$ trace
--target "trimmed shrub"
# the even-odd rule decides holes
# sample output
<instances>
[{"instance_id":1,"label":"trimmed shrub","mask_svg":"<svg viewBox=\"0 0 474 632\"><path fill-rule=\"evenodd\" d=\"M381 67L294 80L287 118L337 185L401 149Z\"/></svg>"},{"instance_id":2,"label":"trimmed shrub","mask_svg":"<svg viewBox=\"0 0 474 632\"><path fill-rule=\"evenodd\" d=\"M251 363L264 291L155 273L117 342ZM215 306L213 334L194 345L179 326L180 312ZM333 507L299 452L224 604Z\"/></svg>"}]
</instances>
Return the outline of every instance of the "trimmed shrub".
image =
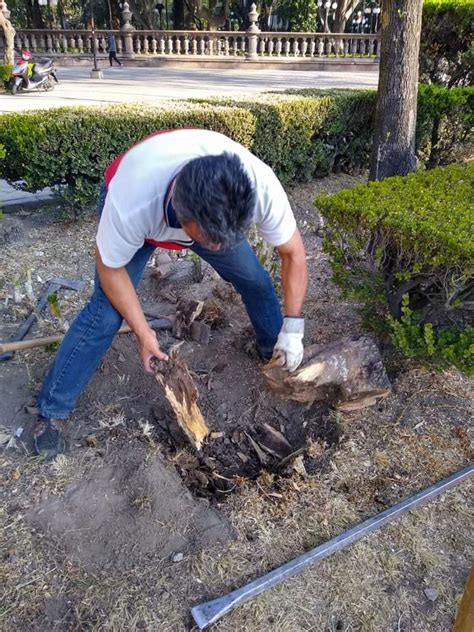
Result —
<instances>
[{"instance_id":1,"label":"trimmed shrub","mask_svg":"<svg viewBox=\"0 0 474 632\"><path fill-rule=\"evenodd\" d=\"M4 82L6 81L10 78L11 74L12 66L3 64L2 66L0 63L0 81Z\"/></svg>"},{"instance_id":2,"label":"trimmed shrub","mask_svg":"<svg viewBox=\"0 0 474 632\"><path fill-rule=\"evenodd\" d=\"M159 129L192 126L207 128L222 132L246 146L271 167L285 185L326 175L332 171L359 172L368 166L372 142L376 93L372 91L313 91L298 94L274 95L242 100L216 99L187 102L170 102L157 108L142 106L118 106L103 108L70 108L5 115L0 118L0 142L5 145L9 156L2 175L11 180L25 179L28 187L34 190L46 186L67 185L70 197L80 203L90 199L102 177L104 168L114 157L151 132ZM418 156L432 165L462 158L472 150L472 89L464 88L454 93L442 88L433 87L420 90L418 126ZM434 126L435 114L439 123Z\"/></svg>"},{"instance_id":3,"label":"trimmed shrub","mask_svg":"<svg viewBox=\"0 0 474 632\"><path fill-rule=\"evenodd\" d=\"M417 158L429 168L471 158L474 146L474 87L451 89L440 86L419 84L418 91L416 144ZM324 127L323 133L326 137L326 144L333 147L336 155L335 162L336 171L339 166L346 171L351 169L351 160L344 160L344 151L348 152L363 167L368 166L372 143L373 131L373 114L376 103L376 92L334 91L334 95L346 100L344 107L340 107L333 124L340 129L340 134L334 134L334 126ZM355 103L350 100L353 93L366 95L367 101L366 106L371 107L370 118L366 112L364 119L360 108L355 108ZM319 98L326 92L316 89L302 89L300 90L287 90L285 94Z\"/></svg>"},{"instance_id":4,"label":"trimmed shrub","mask_svg":"<svg viewBox=\"0 0 474 632\"><path fill-rule=\"evenodd\" d=\"M431 85L420 85L419 90L416 141L419 156L426 164L428 168L440 165L444 165L461 160L472 155L474 151L474 139L472 131L474 127L474 87L447 89L441 86Z\"/></svg>"},{"instance_id":5,"label":"trimmed shrub","mask_svg":"<svg viewBox=\"0 0 474 632\"><path fill-rule=\"evenodd\" d=\"M469 374L474 373L474 330L473 326L474 290L474 162L410 174L405 177L396 177L343 191L331 196L317 196L316 205L327 221L324 247L330 256L334 279L346 296L359 301L368 325L379 330L390 331L395 344L408 355L429 358L439 362L453 364Z\"/></svg>"},{"instance_id":6,"label":"trimmed shrub","mask_svg":"<svg viewBox=\"0 0 474 632\"><path fill-rule=\"evenodd\" d=\"M3 176L13 181L23 179L28 187L35 190L48 186L66 185L72 200L78 205L88 203L95 198L106 167L115 157L143 138L156 130L186 127L202 127L223 133L250 148L255 134L255 122L251 113L239 108L226 108L207 105L197 106L169 104L159 108L136 106L117 106L97 109L80 107L6 115L0 118L0 142L4 144L9 158L2 167Z\"/></svg>"},{"instance_id":7,"label":"trimmed shrub","mask_svg":"<svg viewBox=\"0 0 474 632\"><path fill-rule=\"evenodd\" d=\"M473 81L474 57L474 3L470 0L424 0L420 54L420 80L426 82L432 82L451 87L472 85Z\"/></svg>"},{"instance_id":8,"label":"trimmed shrub","mask_svg":"<svg viewBox=\"0 0 474 632\"><path fill-rule=\"evenodd\" d=\"M0 64L0 89L5 88L6 88L7 85L11 75L12 66L10 65Z\"/></svg>"},{"instance_id":9,"label":"trimmed shrub","mask_svg":"<svg viewBox=\"0 0 474 632\"><path fill-rule=\"evenodd\" d=\"M307 181L314 177L324 176L333 171L352 171L367 167L370 154L376 95L374 91L365 90L342 91L303 91L292 94L267 94L254 99L233 99L225 98L197 99L194 103L207 103L238 107L248 110L256 117L256 129L253 152L273 169L284 184L300 181Z\"/></svg>"}]
</instances>

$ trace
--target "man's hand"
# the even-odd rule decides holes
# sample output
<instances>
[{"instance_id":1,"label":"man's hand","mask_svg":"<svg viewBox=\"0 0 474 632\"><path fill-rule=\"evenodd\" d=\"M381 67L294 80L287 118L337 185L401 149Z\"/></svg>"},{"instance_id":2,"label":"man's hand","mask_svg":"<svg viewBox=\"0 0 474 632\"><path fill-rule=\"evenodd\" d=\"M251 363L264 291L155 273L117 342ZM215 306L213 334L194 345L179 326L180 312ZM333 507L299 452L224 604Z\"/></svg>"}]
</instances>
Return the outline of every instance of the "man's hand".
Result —
<instances>
[{"instance_id":1,"label":"man's hand","mask_svg":"<svg viewBox=\"0 0 474 632\"><path fill-rule=\"evenodd\" d=\"M273 352L273 358L278 360L278 365L290 371L295 371L302 362L304 353L303 343L304 329L304 318L300 317L285 317L284 321Z\"/></svg>"},{"instance_id":2,"label":"man's hand","mask_svg":"<svg viewBox=\"0 0 474 632\"><path fill-rule=\"evenodd\" d=\"M150 327L138 337L139 348L142 361L145 370L149 373L153 372L150 365L150 361L152 357L157 357L158 359L167 361L169 359L167 355L161 351L156 334Z\"/></svg>"}]
</instances>

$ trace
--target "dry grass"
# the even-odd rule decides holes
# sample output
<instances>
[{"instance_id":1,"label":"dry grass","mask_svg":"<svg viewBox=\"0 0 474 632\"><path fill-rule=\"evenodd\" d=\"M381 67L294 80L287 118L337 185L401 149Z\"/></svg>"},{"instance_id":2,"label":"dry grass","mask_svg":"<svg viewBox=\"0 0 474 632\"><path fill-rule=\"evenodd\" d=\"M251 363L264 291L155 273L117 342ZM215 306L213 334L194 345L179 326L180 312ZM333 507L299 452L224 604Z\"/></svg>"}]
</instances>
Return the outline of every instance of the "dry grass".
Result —
<instances>
[{"instance_id":1,"label":"dry grass","mask_svg":"<svg viewBox=\"0 0 474 632\"><path fill-rule=\"evenodd\" d=\"M176 564L158 558L122 574L103 569L88 573L45 537L32 531L24 517L28 511L51 495L61 495L71 482L78 481L102 463L93 449L78 450L50 465L26 458L22 452L4 452L0 457L0 582L1 588L0 629L6 631L91 631L128 632L132 630L175 632L192 628L189 610L194 605L235 588L341 532L373 514L444 477L472 461L472 383L454 371L437 374L391 355L386 358L395 392L375 408L351 414L333 414L342 436L337 449L328 451L328 465L310 477L276 478L264 472L257 481L238 481L237 490L219 508L228 518L237 536L234 542L203 551ZM445 632L450 629L472 557L472 483L465 483L426 506L415 511L233 612L212 629L225 632L361 631ZM359 325L350 305L335 301L334 287L316 277L307 310L313 316L310 331L323 341ZM113 406L97 412L103 434L112 433L128 424L123 414ZM315 192L309 185L293 192L299 203L307 208ZM143 421L128 441L146 441L150 429ZM135 501L139 511L148 512L147 495L137 493ZM432 604L423 593L425 588L437 589L438 597ZM312 448L318 456L328 450L319 442ZM150 440L147 449L151 459L156 448ZM88 243L87 227L81 226L82 239ZM333 190L336 178L332 178L323 186ZM13 263L13 272L19 273L18 263ZM357 179L344 179L346 185Z\"/></svg>"},{"instance_id":2,"label":"dry grass","mask_svg":"<svg viewBox=\"0 0 474 632\"><path fill-rule=\"evenodd\" d=\"M329 472L303 480L297 476L282 480L263 473L256 483L244 483L221 509L227 514L238 538L232 544L203 552L176 565L163 560L125 574L87 573L30 531L23 517L28 508L51 494L60 495L71 480L78 480L96 464L92 449L84 452L81 457L68 457L49 465L13 458L1 461L5 502L0 517L4 534L0 580L4 587L1 629L44 629L45 612L53 611L49 621L57 621L56 630L182 630L189 629L189 608L202 600L225 593L359 522L378 509L369 495L375 487L369 481L386 479L387 459L396 455L397 468L405 473L399 486L387 488L394 501L438 479L466 463L456 446L457 439L435 424L420 443L417 429L392 430L381 452L372 449L379 443L384 424L373 425L366 418L362 435L357 420L344 418L346 440L333 458ZM467 570L472 549L472 485L466 484L418 510L230 614L214 629L232 632L245 631L346 630L377 631L388 629L435 631L449 629ZM433 587L440 593L434 604L427 600L422 590Z\"/></svg>"}]
</instances>

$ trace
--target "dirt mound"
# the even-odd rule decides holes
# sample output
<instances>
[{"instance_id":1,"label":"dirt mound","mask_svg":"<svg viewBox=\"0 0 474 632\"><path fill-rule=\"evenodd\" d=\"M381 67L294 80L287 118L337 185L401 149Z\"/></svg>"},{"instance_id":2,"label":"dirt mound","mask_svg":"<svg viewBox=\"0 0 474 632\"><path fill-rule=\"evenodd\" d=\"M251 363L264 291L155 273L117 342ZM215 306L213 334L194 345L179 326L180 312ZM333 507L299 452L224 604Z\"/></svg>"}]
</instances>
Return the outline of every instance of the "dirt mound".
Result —
<instances>
[{"instance_id":1,"label":"dirt mound","mask_svg":"<svg viewBox=\"0 0 474 632\"><path fill-rule=\"evenodd\" d=\"M160 454L147 455L144 449L127 456L122 451L102 467L93 470L87 477L70 485L61 498L50 498L30 512L28 520L36 530L53 538L58 547L87 569L95 569L123 571L154 559L167 559L179 553L187 553L231 539L231 531L221 516L210 508L205 500L194 499L172 467L167 466Z\"/></svg>"}]
</instances>

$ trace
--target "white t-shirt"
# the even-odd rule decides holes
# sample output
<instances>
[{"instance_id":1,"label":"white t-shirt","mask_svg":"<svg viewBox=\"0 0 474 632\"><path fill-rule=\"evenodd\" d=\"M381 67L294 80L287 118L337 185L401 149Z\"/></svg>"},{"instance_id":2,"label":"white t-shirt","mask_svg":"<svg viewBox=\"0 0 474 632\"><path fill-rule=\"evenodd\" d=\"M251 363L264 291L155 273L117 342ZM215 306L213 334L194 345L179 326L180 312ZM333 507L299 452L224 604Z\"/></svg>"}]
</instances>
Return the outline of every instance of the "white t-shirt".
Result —
<instances>
[{"instance_id":1,"label":"white t-shirt","mask_svg":"<svg viewBox=\"0 0 474 632\"><path fill-rule=\"evenodd\" d=\"M126 265L147 239L153 242L173 242L186 247L194 243L181 228L172 228L168 224L164 208L166 194L170 183L186 163L196 158L228 152L239 155L256 191L256 202L253 219L259 233L266 242L273 246L279 246L290 240L296 228L296 222L285 191L271 168L238 143L219 133L198 129L181 129L157 134L146 139L133 147L111 164L106 173L106 182L108 189L96 239L97 246L104 264L109 267L116 268Z\"/></svg>"}]
</instances>

